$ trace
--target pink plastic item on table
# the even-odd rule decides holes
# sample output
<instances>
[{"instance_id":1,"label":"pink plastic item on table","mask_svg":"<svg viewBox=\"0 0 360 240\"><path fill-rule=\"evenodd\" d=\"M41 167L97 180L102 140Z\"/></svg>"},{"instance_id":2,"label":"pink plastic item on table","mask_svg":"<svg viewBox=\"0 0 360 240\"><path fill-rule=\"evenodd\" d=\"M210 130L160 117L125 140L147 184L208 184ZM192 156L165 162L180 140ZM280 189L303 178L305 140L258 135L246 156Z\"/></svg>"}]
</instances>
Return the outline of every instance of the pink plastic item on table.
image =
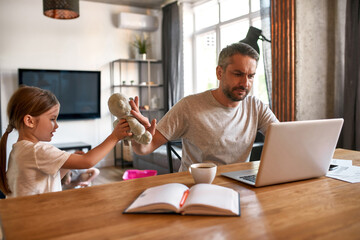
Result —
<instances>
[{"instance_id":1,"label":"pink plastic item on table","mask_svg":"<svg viewBox=\"0 0 360 240\"><path fill-rule=\"evenodd\" d=\"M157 175L157 170L143 170L134 169L130 170L126 170L124 174L123 175L123 180L128 180L133 179L146 177L153 176Z\"/></svg>"}]
</instances>

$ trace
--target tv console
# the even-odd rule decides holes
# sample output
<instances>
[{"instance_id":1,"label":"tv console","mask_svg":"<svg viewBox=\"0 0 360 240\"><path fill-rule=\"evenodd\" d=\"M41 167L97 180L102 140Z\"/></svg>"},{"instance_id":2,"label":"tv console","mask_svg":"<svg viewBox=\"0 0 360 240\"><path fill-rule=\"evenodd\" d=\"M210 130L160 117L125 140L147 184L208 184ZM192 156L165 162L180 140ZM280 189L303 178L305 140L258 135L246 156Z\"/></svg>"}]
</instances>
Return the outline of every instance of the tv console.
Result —
<instances>
[{"instance_id":1,"label":"tv console","mask_svg":"<svg viewBox=\"0 0 360 240\"><path fill-rule=\"evenodd\" d=\"M80 150L87 149L88 152L91 148L91 145L87 143L81 142L70 142L68 143L57 143L52 145L62 150L66 151L69 150Z\"/></svg>"}]
</instances>

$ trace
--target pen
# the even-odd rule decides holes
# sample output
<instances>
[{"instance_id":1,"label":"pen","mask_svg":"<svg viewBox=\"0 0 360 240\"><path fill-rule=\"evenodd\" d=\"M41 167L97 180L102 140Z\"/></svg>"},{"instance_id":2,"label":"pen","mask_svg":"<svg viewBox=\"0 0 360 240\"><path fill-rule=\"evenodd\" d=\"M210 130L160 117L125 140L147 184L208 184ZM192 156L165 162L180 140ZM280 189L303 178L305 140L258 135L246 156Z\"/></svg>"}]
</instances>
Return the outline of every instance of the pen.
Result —
<instances>
[{"instance_id":1,"label":"pen","mask_svg":"<svg viewBox=\"0 0 360 240\"><path fill-rule=\"evenodd\" d=\"M184 204L188 196L189 192L189 190L186 190L184 193L180 202L180 206L181 208Z\"/></svg>"}]
</instances>

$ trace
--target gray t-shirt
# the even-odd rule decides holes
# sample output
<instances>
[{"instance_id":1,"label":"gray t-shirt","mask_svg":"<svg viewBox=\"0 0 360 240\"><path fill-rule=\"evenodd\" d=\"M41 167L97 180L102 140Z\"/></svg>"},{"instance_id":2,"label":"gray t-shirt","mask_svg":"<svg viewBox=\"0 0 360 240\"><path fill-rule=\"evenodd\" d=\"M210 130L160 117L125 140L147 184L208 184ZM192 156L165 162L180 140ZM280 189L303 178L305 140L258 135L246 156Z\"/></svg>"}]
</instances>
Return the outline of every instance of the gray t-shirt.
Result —
<instances>
[{"instance_id":1,"label":"gray t-shirt","mask_svg":"<svg viewBox=\"0 0 360 240\"><path fill-rule=\"evenodd\" d=\"M218 165L228 164L246 161L250 153L258 130L264 134L269 124L278 121L274 114L267 106L254 96L248 96L235 108L223 106L214 98L210 90L204 92L186 97L180 100L159 122L156 129L169 141L182 138L182 159L179 171L187 171L189 166L193 163L204 162L212 162Z\"/></svg>"}]
</instances>

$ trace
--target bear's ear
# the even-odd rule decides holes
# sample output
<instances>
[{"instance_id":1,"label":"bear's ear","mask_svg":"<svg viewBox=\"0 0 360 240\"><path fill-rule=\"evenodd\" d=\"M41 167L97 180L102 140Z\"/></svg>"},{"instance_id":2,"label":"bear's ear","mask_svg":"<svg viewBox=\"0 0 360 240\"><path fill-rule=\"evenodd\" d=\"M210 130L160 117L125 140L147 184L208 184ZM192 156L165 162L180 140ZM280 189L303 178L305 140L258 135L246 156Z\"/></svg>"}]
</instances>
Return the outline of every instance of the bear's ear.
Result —
<instances>
[{"instance_id":1,"label":"bear's ear","mask_svg":"<svg viewBox=\"0 0 360 240\"><path fill-rule=\"evenodd\" d=\"M122 109L126 107L126 102L122 100L121 99L118 103L120 108L122 108Z\"/></svg>"}]
</instances>

